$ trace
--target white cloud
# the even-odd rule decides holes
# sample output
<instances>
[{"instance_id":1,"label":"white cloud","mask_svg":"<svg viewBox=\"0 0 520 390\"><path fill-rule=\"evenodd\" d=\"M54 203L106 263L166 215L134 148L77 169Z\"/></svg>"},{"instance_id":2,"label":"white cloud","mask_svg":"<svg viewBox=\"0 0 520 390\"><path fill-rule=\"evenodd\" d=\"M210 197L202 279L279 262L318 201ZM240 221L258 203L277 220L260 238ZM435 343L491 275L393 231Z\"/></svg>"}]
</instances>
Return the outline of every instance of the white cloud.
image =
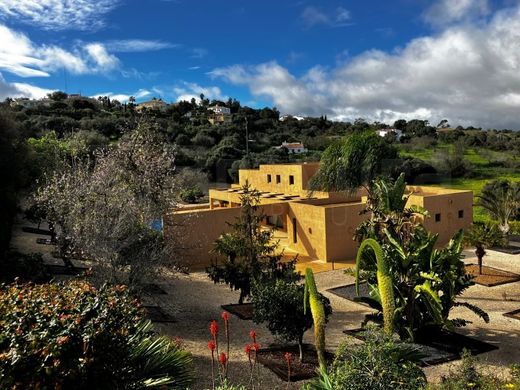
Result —
<instances>
[{"instance_id":1,"label":"white cloud","mask_svg":"<svg viewBox=\"0 0 520 390\"><path fill-rule=\"evenodd\" d=\"M431 7L427 9L423 16L426 21L432 25L441 26L456 22L473 20L473 19L488 15L490 11L488 0L437 0Z\"/></svg>"},{"instance_id":2,"label":"white cloud","mask_svg":"<svg viewBox=\"0 0 520 390\"><path fill-rule=\"evenodd\" d=\"M111 52L140 52L153 51L171 48L179 47L180 45L176 44L172 44L168 42L165 42L158 40L126 39L128 40L115 40L109 41L104 44L107 49Z\"/></svg>"},{"instance_id":3,"label":"white cloud","mask_svg":"<svg viewBox=\"0 0 520 390\"><path fill-rule=\"evenodd\" d=\"M326 12L319 8L314 6L306 6L303 10L300 16L303 23L306 28L311 28L319 25L323 25L331 27L341 27L346 26L351 24L350 22L351 16L350 11L342 7L337 7L334 11L330 12Z\"/></svg>"},{"instance_id":4,"label":"white cloud","mask_svg":"<svg viewBox=\"0 0 520 390\"><path fill-rule=\"evenodd\" d=\"M390 123L399 118L424 118L434 123L446 117L453 124L499 127L520 128L518 113L520 109L520 17L520 7L495 13L489 22L475 26L465 23L448 28L439 34L414 39L402 48L391 53L375 50L368 51L330 69L317 66L309 70L302 77L297 77L275 61L252 66L237 65L213 70L210 75L233 84L247 86L253 95L270 99L283 112L298 115L327 115L332 118L350 120L360 117Z\"/></svg>"},{"instance_id":5,"label":"white cloud","mask_svg":"<svg viewBox=\"0 0 520 390\"><path fill-rule=\"evenodd\" d=\"M89 30L95 30L105 26L104 16L119 5L120 0L0 0L0 15L5 19L15 18L19 21L38 26L47 30L63 30L68 29Z\"/></svg>"},{"instance_id":6,"label":"white cloud","mask_svg":"<svg viewBox=\"0 0 520 390\"><path fill-rule=\"evenodd\" d=\"M119 60L113 55L109 54L107 50L103 44L99 43L93 43L85 45L85 50L96 65L96 69L102 72L108 72L115 69L119 67Z\"/></svg>"},{"instance_id":7,"label":"white cloud","mask_svg":"<svg viewBox=\"0 0 520 390\"><path fill-rule=\"evenodd\" d=\"M151 91L144 89L139 89L139 90L135 92L132 94L127 94L110 92L100 93L93 96L91 97L96 98L106 96L113 100L117 100L122 103L128 102L129 98L132 96L137 100L139 100L150 96L152 93Z\"/></svg>"},{"instance_id":8,"label":"white cloud","mask_svg":"<svg viewBox=\"0 0 520 390\"><path fill-rule=\"evenodd\" d=\"M119 60L114 55L109 53L103 44L97 43L82 44L69 50L53 45L38 45L33 42L24 34L13 30L0 24L0 70L9 72L21 77L48 77L51 72L65 70L73 74L102 73L107 73L119 68Z\"/></svg>"},{"instance_id":9,"label":"white cloud","mask_svg":"<svg viewBox=\"0 0 520 390\"><path fill-rule=\"evenodd\" d=\"M190 101L193 97L197 102L200 101L200 95L203 94L206 98L211 99L222 100L226 100L229 98L227 96L223 96L220 88L215 86L205 87L198 85L200 84L185 82L181 85L173 88L173 92L176 97L175 101Z\"/></svg>"},{"instance_id":10,"label":"white cloud","mask_svg":"<svg viewBox=\"0 0 520 390\"><path fill-rule=\"evenodd\" d=\"M5 81L1 73L0 74L0 100L3 100L8 97L12 98L21 97L26 97L34 99L38 99L44 97L49 93L54 91L50 89L41 88L30 84L22 83L9 83Z\"/></svg>"}]
</instances>

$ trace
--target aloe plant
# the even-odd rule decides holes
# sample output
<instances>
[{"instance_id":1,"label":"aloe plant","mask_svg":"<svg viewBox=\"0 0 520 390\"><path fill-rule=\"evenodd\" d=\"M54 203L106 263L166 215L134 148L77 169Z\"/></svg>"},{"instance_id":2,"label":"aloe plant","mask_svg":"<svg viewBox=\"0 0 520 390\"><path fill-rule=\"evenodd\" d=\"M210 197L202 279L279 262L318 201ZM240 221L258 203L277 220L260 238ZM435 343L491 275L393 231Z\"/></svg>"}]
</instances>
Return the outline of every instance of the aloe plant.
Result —
<instances>
[{"instance_id":1,"label":"aloe plant","mask_svg":"<svg viewBox=\"0 0 520 390\"><path fill-rule=\"evenodd\" d=\"M310 306L311 313L313 318L315 339L315 343L320 369L326 370L325 349L325 334L326 318L324 306L318 292L314 278L314 274L310 268L307 268L305 275L304 306L304 315L307 311L307 306Z\"/></svg>"},{"instance_id":2,"label":"aloe plant","mask_svg":"<svg viewBox=\"0 0 520 390\"><path fill-rule=\"evenodd\" d=\"M356 291L359 296L359 272L363 253L366 248L371 248L375 254L377 265L377 280L380 299L382 307L384 322L384 330L387 335L393 334L394 329L393 320L395 308L395 301L394 297L392 276L390 272L389 265L386 259L384 258L382 248L376 240L372 239L365 239L362 243L358 251L356 259Z\"/></svg>"}]
</instances>

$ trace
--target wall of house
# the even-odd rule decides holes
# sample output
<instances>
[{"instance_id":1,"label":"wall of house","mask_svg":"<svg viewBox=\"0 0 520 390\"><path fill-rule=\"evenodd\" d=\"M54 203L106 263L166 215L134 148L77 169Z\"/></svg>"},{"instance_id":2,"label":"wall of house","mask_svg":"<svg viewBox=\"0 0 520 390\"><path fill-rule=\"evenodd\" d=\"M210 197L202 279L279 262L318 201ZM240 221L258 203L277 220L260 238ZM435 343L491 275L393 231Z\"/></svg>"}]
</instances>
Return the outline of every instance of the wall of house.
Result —
<instances>
[{"instance_id":1,"label":"wall of house","mask_svg":"<svg viewBox=\"0 0 520 390\"><path fill-rule=\"evenodd\" d=\"M198 210L184 211L167 214L164 218L164 234L166 239L176 247L181 249L177 255L180 262L191 270L201 270L210 265L212 260L218 257L216 254L211 253L214 241L222 234L231 231L231 227L227 224L234 222L236 218L240 215L240 208L222 208L211 210Z\"/></svg>"},{"instance_id":2,"label":"wall of house","mask_svg":"<svg viewBox=\"0 0 520 390\"><path fill-rule=\"evenodd\" d=\"M423 201L424 207L429 211L430 216L424 220L424 227L431 232L439 235L437 246L446 245L453 236L458 230L468 228L473 221L473 209L472 211L473 197L472 192L460 192L462 193L441 194L433 196L424 196Z\"/></svg>"},{"instance_id":3,"label":"wall of house","mask_svg":"<svg viewBox=\"0 0 520 390\"><path fill-rule=\"evenodd\" d=\"M365 219L369 218L369 214L360 214L365 208L365 204L360 202L353 203L333 205L325 207L326 231L326 261L349 260L355 259L357 251L358 244L354 239L355 230Z\"/></svg>"},{"instance_id":4,"label":"wall of house","mask_svg":"<svg viewBox=\"0 0 520 390\"><path fill-rule=\"evenodd\" d=\"M299 202L290 202L287 216L287 232L289 248L297 252L315 259L326 259L326 237L325 210L323 207ZM296 221L296 243L293 236L295 223Z\"/></svg>"},{"instance_id":5,"label":"wall of house","mask_svg":"<svg viewBox=\"0 0 520 390\"><path fill-rule=\"evenodd\" d=\"M308 164L297 164L275 165L260 165L259 169L239 170L239 182L242 187L247 182L254 188L261 191L291 195L301 195L307 193L308 183L309 179L315 174L319 166L314 163ZM294 184L290 184L290 175L294 180ZM277 175L280 175L280 183L277 183ZM271 175L271 181L268 183L268 175Z\"/></svg>"}]
</instances>

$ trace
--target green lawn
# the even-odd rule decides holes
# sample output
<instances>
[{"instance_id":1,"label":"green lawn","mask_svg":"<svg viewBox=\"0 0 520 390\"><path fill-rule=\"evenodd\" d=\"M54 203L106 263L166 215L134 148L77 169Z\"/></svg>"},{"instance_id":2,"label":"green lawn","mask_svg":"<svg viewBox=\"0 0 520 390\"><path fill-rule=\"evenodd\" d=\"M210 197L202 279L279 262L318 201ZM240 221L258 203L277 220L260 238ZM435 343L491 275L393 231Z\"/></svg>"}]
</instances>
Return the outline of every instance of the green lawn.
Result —
<instances>
[{"instance_id":1,"label":"green lawn","mask_svg":"<svg viewBox=\"0 0 520 390\"><path fill-rule=\"evenodd\" d=\"M520 157L512 154L474 148L468 148L464 154L465 159L472 164L473 170L472 177L468 178L459 178L446 180L436 185L448 188L468 190L472 190L475 198L475 205L482 189L489 181L500 178L520 182L520 171L511 168L494 166L497 161L502 161L508 158L515 161L520 162ZM434 148L418 150L401 150L400 154L404 156L418 158L435 165L435 155L441 151L454 146L441 144ZM483 221L489 220L489 215L480 206L475 206L474 211L474 220Z\"/></svg>"}]
</instances>

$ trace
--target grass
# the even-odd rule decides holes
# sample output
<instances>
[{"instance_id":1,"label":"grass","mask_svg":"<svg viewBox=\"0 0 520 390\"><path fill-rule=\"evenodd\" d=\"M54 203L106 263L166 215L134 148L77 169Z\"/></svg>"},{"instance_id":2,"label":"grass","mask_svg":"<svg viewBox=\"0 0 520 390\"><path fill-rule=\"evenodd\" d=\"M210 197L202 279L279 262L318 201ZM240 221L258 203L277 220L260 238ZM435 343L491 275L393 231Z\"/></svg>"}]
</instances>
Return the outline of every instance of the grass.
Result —
<instances>
[{"instance_id":1,"label":"grass","mask_svg":"<svg viewBox=\"0 0 520 390\"><path fill-rule=\"evenodd\" d=\"M490 217L486 211L481 207L477 205L478 198L483 187L489 182L496 179L506 179L511 181L520 182L520 171L510 168L502 166L497 166L497 162L506 161L520 163L520 156L505 152L498 152L487 149L473 148L467 148L464 153L464 157L473 167L472 177L464 178L453 178L445 180L435 185L448 188L468 190L473 191L474 197L474 221L489 221ZM444 151L453 149L453 145L439 144L435 147L406 149L403 148L400 152L401 156L408 157L419 158L435 166L438 153Z\"/></svg>"}]
</instances>

